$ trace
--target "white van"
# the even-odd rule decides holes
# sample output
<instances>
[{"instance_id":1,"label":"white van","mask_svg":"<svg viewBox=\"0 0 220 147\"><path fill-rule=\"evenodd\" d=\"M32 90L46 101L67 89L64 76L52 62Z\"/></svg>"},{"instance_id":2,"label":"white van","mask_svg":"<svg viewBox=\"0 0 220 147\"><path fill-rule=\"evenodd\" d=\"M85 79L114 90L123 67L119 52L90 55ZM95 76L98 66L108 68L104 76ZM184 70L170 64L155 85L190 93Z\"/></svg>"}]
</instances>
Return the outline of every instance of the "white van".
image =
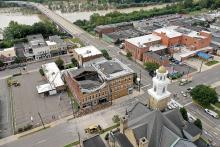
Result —
<instances>
[{"instance_id":1,"label":"white van","mask_svg":"<svg viewBox=\"0 0 220 147\"><path fill-rule=\"evenodd\" d=\"M210 115L215 118L219 118L218 114L215 112L211 110L207 109L205 109L205 112L209 114Z\"/></svg>"}]
</instances>

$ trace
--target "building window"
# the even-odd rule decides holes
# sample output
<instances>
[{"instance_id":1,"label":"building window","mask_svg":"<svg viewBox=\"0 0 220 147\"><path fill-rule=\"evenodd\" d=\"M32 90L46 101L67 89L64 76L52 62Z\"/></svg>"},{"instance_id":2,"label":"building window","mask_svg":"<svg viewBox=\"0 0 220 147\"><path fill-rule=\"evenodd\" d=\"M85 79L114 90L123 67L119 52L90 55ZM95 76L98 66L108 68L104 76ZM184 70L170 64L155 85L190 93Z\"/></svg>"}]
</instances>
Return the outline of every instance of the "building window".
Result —
<instances>
[{"instance_id":1,"label":"building window","mask_svg":"<svg viewBox=\"0 0 220 147\"><path fill-rule=\"evenodd\" d=\"M163 89L162 93L165 93L165 87L163 87Z\"/></svg>"}]
</instances>

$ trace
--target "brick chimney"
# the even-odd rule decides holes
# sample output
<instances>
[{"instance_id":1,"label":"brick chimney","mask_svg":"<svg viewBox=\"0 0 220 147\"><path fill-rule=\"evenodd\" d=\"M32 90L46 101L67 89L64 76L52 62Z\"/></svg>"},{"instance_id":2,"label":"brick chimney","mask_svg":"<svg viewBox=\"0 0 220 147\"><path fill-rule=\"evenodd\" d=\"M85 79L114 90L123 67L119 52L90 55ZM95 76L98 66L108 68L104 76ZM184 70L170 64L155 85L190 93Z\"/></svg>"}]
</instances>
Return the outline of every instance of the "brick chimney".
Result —
<instances>
[{"instance_id":1,"label":"brick chimney","mask_svg":"<svg viewBox=\"0 0 220 147\"><path fill-rule=\"evenodd\" d=\"M145 138L147 137L143 137L139 139L139 146L137 147L148 147L149 141Z\"/></svg>"},{"instance_id":2,"label":"brick chimney","mask_svg":"<svg viewBox=\"0 0 220 147\"><path fill-rule=\"evenodd\" d=\"M122 116L124 117L120 118L120 131L123 135L125 133L123 132L127 129L128 125L128 120L126 116Z\"/></svg>"}]
</instances>

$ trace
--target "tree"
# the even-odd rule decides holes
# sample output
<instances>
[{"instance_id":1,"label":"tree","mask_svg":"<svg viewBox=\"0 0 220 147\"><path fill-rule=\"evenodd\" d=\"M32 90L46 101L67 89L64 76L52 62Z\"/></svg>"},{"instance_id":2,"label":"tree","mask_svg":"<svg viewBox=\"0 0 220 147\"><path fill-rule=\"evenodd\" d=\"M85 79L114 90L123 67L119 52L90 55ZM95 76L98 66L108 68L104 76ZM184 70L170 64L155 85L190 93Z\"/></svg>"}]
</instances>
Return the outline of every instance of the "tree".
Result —
<instances>
[{"instance_id":1,"label":"tree","mask_svg":"<svg viewBox=\"0 0 220 147\"><path fill-rule=\"evenodd\" d=\"M112 119L112 120L114 123L118 123L120 120L119 116L118 115L114 115Z\"/></svg>"},{"instance_id":2,"label":"tree","mask_svg":"<svg viewBox=\"0 0 220 147\"><path fill-rule=\"evenodd\" d=\"M101 51L103 55L107 60L111 60L112 59L109 55L107 51L107 50L104 49L102 50Z\"/></svg>"},{"instance_id":3,"label":"tree","mask_svg":"<svg viewBox=\"0 0 220 147\"><path fill-rule=\"evenodd\" d=\"M218 102L218 95L215 90L215 89L205 85L197 85L196 87L191 90L190 94L195 101L204 106L207 106L211 104L216 104L214 103Z\"/></svg>"},{"instance_id":4,"label":"tree","mask_svg":"<svg viewBox=\"0 0 220 147\"><path fill-rule=\"evenodd\" d=\"M145 62L144 65L145 69L146 69L150 72L154 71L159 68L160 65L158 63L150 62Z\"/></svg>"},{"instance_id":5,"label":"tree","mask_svg":"<svg viewBox=\"0 0 220 147\"><path fill-rule=\"evenodd\" d=\"M42 77L43 76L45 75L43 70L44 69L40 68L39 71Z\"/></svg>"},{"instance_id":6,"label":"tree","mask_svg":"<svg viewBox=\"0 0 220 147\"><path fill-rule=\"evenodd\" d=\"M72 64L76 67L78 66L78 61L74 58L71 59Z\"/></svg>"},{"instance_id":7,"label":"tree","mask_svg":"<svg viewBox=\"0 0 220 147\"><path fill-rule=\"evenodd\" d=\"M187 111L183 106L181 109L180 107L180 112L182 115L184 119L184 120L188 121L188 118Z\"/></svg>"},{"instance_id":8,"label":"tree","mask_svg":"<svg viewBox=\"0 0 220 147\"><path fill-rule=\"evenodd\" d=\"M0 61L0 67L3 67L4 65L4 63L1 59Z\"/></svg>"},{"instance_id":9,"label":"tree","mask_svg":"<svg viewBox=\"0 0 220 147\"><path fill-rule=\"evenodd\" d=\"M55 62L60 70L64 69L64 61L59 57Z\"/></svg>"},{"instance_id":10,"label":"tree","mask_svg":"<svg viewBox=\"0 0 220 147\"><path fill-rule=\"evenodd\" d=\"M18 57L16 57L14 61L14 63L18 63L17 64L22 62L22 59Z\"/></svg>"},{"instance_id":11,"label":"tree","mask_svg":"<svg viewBox=\"0 0 220 147\"><path fill-rule=\"evenodd\" d=\"M202 124L201 120L197 118L194 122L194 126L195 125L202 130Z\"/></svg>"}]
</instances>

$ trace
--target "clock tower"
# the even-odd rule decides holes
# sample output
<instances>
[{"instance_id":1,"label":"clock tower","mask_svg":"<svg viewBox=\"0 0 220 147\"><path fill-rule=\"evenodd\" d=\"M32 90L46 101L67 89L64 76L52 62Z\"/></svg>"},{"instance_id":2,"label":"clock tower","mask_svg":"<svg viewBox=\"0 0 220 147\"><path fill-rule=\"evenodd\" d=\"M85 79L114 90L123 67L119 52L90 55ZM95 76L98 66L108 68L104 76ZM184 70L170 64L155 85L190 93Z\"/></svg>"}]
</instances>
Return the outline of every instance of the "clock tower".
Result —
<instances>
[{"instance_id":1,"label":"clock tower","mask_svg":"<svg viewBox=\"0 0 220 147\"><path fill-rule=\"evenodd\" d=\"M156 75L157 76L153 77L153 87L147 91L150 96L148 103L150 108L154 109L163 110L167 107L167 103L170 101L170 97L171 93L167 90L167 87L170 82L168 78L167 77L168 72L164 66L160 66L159 69L156 70Z\"/></svg>"}]
</instances>

